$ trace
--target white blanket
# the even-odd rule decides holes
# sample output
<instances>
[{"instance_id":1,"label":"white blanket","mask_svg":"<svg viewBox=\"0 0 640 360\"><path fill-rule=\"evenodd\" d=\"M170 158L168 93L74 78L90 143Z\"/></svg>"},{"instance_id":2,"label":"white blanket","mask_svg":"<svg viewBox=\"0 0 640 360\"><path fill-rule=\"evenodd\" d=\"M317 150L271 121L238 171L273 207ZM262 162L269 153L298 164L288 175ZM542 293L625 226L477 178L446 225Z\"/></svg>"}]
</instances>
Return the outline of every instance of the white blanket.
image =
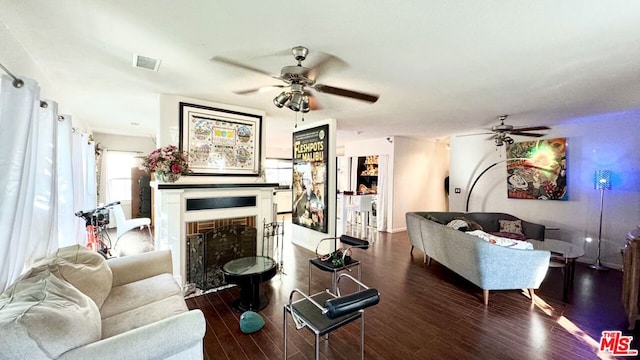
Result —
<instances>
[{"instance_id":1,"label":"white blanket","mask_svg":"<svg viewBox=\"0 0 640 360\"><path fill-rule=\"evenodd\" d=\"M513 248L518 249L525 249L529 250L533 249L533 244L526 241L522 241L501 237L490 234L480 230L466 232L466 233L480 238L486 241L500 246Z\"/></svg>"}]
</instances>

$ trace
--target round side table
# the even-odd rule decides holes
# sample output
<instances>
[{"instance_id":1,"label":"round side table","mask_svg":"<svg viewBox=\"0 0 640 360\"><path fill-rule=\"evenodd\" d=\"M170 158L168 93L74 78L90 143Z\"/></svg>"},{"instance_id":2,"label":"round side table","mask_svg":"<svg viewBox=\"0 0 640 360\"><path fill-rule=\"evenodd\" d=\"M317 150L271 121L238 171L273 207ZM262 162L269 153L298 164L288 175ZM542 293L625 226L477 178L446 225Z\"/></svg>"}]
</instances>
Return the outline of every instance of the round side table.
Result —
<instances>
[{"instance_id":1,"label":"round side table","mask_svg":"<svg viewBox=\"0 0 640 360\"><path fill-rule=\"evenodd\" d=\"M225 282L239 285L241 294L239 298L234 301L233 306L234 310L239 312L252 311L258 311L263 309L268 305L269 300L264 294L260 292L260 284L273 278L277 271L276 264L274 260L268 257L262 256L250 256L232 260L224 264L222 268L224 276Z\"/></svg>"}]
</instances>

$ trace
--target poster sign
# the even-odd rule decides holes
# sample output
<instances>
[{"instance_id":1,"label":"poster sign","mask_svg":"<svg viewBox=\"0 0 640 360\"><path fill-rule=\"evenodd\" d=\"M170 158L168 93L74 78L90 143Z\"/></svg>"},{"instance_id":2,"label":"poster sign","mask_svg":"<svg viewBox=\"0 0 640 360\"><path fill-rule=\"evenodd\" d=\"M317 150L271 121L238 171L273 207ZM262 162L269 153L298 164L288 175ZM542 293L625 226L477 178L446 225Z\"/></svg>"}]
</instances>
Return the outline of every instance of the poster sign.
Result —
<instances>
[{"instance_id":1,"label":"poster sign","mask_svg":"<svg viewBox=\"0 0 640 360\"><path fill-rule=\"evenodd\" d=\"M507 184L508 198L550 200L568 200L567 183L566 138L551 139L520 142L508 145L506 149L508 159L514 159L507 162Z\"/></svg>"},{"instance_id":2,"label":"poster sign","mask_svg":"<svg viewBox=\"0 0 640 360\"><path fill-rule=\"evenodd\" d=\"M189 164L195 175L241 175L258 176L260 165L261 115L248 114L222 109L180 102L180 149L189 152L190 156Z\"/></svg>"},{"instance_id":3,"label":"poster sign","mask_svg":"<svg viewBox=\"0 0 640 360\"><path fill-rule=\"evenodd\" d=\"M327 194L328 190L327 168L328 160L328 138L329 125L321 126L296 132L293 135L293 190L292 223L328 234L327 212L328 202Z\"/></svg>"}]
</instances>

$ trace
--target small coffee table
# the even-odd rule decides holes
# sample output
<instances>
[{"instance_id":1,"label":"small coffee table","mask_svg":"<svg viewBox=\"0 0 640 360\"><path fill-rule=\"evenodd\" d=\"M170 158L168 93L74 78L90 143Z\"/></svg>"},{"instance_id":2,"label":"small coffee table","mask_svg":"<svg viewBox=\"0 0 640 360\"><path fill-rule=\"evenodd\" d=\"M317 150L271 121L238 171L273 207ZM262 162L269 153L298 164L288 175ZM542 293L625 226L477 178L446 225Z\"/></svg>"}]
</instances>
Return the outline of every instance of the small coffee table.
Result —
<instances>
[{"instance_id":1,"label":"small coffee table","mask_svg":"<svg viewBox=\"0 0 640 360\"><path fill-rule=\"evenodd\" d=\"M249 311L258 311L263 309L268 305L269 300L265 295L260 292L260 284L265 281L270 280L277 273L276 264L274 260L268 257L262 256L250 256L232 260L224 264L222 268L224 276L225 282L239 285L241 294L239 298L234 301L233 306L235 310L240 312Z\"/></svg>"},{"instance_id":2,"label":"small coffee table","mask_svg":"<svg viewBox=\"0 0 640 360\"><path fill-rule=\"evenodd\" d=\"M547 250L551 252L551 256L550 267L556 267L565 268L563 283L563 295L562 299L564 302L568 302L568 296L570 288L572 288L575 274L575 263L577 258L584 256L584 250L582 246L564 241L553 239L546 239L543 241L529 240L533 245L535 249Z\"/></svg>"}]
</instances>

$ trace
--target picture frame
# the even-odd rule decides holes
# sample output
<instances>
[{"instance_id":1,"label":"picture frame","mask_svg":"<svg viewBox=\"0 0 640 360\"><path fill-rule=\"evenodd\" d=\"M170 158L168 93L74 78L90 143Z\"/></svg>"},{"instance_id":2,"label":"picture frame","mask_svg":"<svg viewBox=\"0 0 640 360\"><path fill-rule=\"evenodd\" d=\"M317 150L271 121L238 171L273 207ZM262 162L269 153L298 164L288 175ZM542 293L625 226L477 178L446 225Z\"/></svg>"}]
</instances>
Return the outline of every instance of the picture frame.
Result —
<instances>
[{"instance_id":1,"label":"picture frame","mask_svg":"<svg viewBox=\"0 0 640 360\"><path fill-rule=\"evenodd\" d=\"M557 200L564 201L568 200L567 165L567 138L554 138L550 139L540 139L509 144L506 148L507 162L507 198L514 199Z\"/></svg>"},{"instance_id":2,"label":"picture frame","mask_svg":"<svg viewBox=\"0 0 640 360\"><path fill-rule=\"evenodd\" d=\"M180 102L179 107L180 124L179 129L179 149L188 152L190 156L189 166L193 171L192 175L260 176L260 172L262 129L262 116L225 109Z\"/></svg>"},{"instance_id":3,"label":"picture frame","mask_svg":"<svg viewBox=\"0 0 640 360\"><path fill-rule=\"evenodd\" d=\"M292 189L293 193L292 200L292 223L301 226L324 233L328 233L328 221L329 207L328 178L330 169L328 168L329 148L329 124L298 131L293 133L293 170Z\"/></svg>"}]
</instances>

